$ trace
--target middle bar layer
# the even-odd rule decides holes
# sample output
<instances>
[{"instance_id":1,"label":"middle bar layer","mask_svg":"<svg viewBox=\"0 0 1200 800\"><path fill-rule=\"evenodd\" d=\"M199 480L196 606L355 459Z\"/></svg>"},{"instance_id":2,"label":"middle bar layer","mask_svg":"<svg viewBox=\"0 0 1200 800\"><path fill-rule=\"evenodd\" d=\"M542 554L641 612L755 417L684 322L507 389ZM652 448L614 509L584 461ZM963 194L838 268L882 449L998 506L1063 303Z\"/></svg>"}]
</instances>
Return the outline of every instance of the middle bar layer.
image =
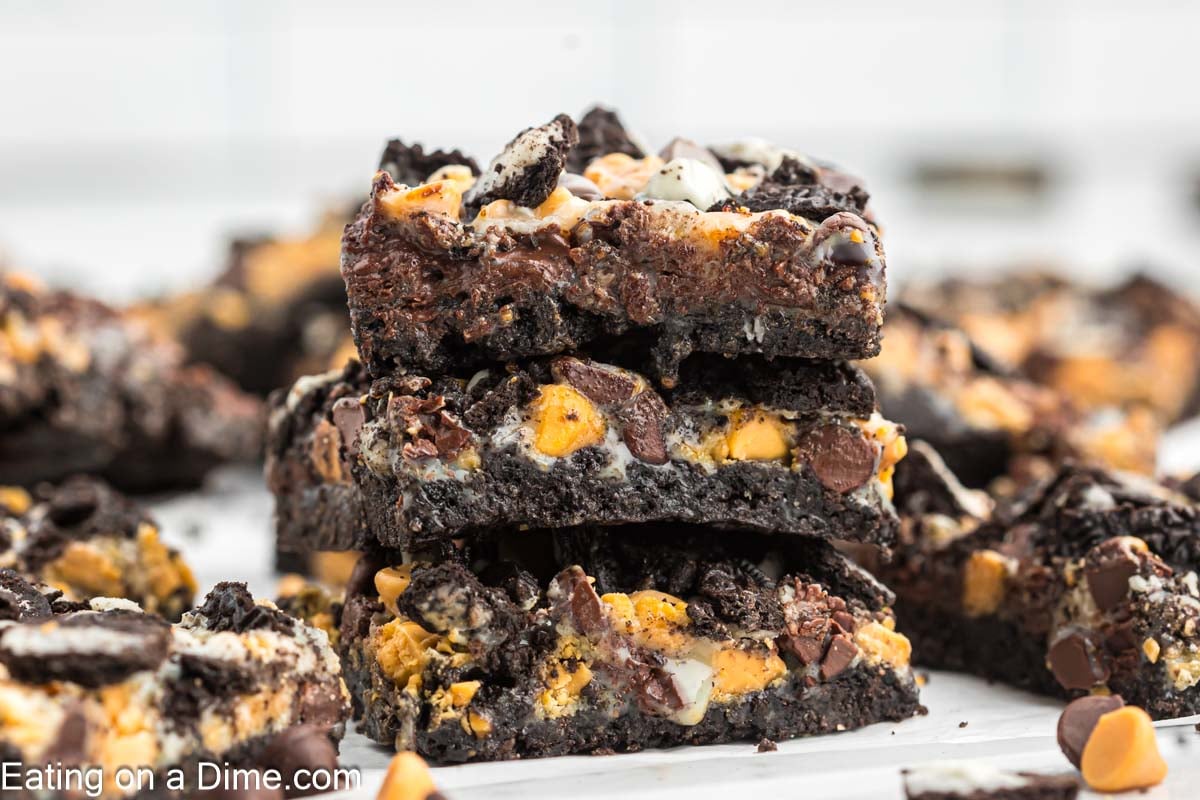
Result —
<instances>
[{"instance_id":1,"label":"middle bar layer","mask_svg":"<svg viewBox=\"0 0 1200 800\"><path fill-rule=\"evenodd\" d=\"M891 544L898 524L890 501L892 469L906 449L899 428L876 414L873 387L858 369L844 363L694 357L685 363L676 389L658 390L638 372L574 357L532 360L458 377L396 376L370 384L353 370L302 380L275 412L290 424L273 426L271 449L277 459L301 461L292 473L340 486L341 503L362 503L365 524L356 528L384 547L409 549L485 528L624 524L668 520ZM369 545L346 540L338 526L305 524L280 526L281 544L301 551ZM317 491L305 495L331 502L333 494ZM352 470L358 489L347 489L346 475ZM302 519L314 515L298 506Z\"/></svg>"}]
</instances>

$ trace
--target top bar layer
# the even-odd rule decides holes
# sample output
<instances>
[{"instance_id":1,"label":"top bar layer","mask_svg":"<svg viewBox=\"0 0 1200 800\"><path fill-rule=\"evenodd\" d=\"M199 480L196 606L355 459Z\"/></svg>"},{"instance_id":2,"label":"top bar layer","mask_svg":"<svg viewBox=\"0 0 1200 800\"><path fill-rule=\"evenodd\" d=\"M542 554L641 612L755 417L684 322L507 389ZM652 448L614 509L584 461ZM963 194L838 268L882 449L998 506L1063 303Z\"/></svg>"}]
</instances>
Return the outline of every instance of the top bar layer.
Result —
<instances>
[{"instance_id":1,"label":"top bar layer","mask_svg":"<svg viewBox=\"0 0 1200 800\"><path fill-rule=\"evenodd\" d=\"M548 124L520 133L480 176L449 153L442 159L419 158L423 173L396 154L405 148L394 141L368 200L344 236L342 262L356 342L364 362L377 377L401 366L441 372L453 366L579 350L599 338L642 331L652 344L657 378L670 387L680 361L693 351L817 358L866 358L878 354L886 287L883 248L866 206L867 196L854 178L776 148L733 147L716 151L676 139L659 156L607 151L585 162L572 151L577 141L593 141L586 117L580 128L562 114Z\"/></svg>"}]
</instances>

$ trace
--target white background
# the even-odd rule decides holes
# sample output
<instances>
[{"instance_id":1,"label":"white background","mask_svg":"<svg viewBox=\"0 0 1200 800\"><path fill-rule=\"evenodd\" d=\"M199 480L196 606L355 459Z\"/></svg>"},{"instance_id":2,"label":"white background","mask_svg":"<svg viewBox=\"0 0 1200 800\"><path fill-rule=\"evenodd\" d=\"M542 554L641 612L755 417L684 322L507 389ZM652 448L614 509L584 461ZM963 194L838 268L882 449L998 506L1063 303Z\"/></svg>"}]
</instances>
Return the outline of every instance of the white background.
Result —
<instances>
[{"instance_id":1,"label":"white background","mask_svg":"<svg viewBox=\"0 0 1200 800\"><path fill-rule=\"evenodd\" d=\"M656 146L681 133L712 142L755 133L843 163L867 177L883 221L894 280L928 269L974 270L1028 258L1053 259L1103 280L1143 258L1168 275L1191 275L1200 243L1200 97L1197 46L1200 3L1177 0L978 0L766 2L560 0L544 3L456 0L452 2L209 2L6 0L0 3L0 248L9 263L116 298L195 283L218 269L231 231L301 230L323 204L364 192L383 140L391 134L443 146L462 145L484 162L517 130L561 111L577 113L596 99L615 105ZM978 191L950 197L924 189L912 178L918 162L1042 165L1050 180L1035 197Z\"/></svg>"}]
</instances>

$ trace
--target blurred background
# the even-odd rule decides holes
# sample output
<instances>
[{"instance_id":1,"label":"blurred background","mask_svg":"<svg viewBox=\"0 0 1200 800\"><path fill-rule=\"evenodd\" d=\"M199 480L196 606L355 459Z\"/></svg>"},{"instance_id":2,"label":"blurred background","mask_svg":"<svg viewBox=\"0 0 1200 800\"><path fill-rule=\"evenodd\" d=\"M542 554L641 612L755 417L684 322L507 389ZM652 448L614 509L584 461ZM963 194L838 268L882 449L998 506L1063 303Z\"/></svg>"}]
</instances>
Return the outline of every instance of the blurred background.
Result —
<instances>
[{"instance_id":1,"label":"blurred background","mask_svg":"<svg viewBox=\"0 0 1200 800\"><path fill-rule=\"evenodd\" d=\"M518 130L562 111L576 115L596 101L611 105L656 148L677 134L712 143L755 134L831 160L865 176L884 230L893 282L945 271L973 272L1020 262L1052 263L1102 281L1139 264L1167 278L1192 276L1200 247L1200 107L1195 90L1200 3L1177 0L1047 2L1042 0L795 2L618 2L492 3L255 2L218 0L200 3L7 1L0 4L0 261L117 301L200 285L221 270L231 234L304 232L323 209L363 194L388 136L467 151L484 163Z\"/></svg>"}]
</instances>

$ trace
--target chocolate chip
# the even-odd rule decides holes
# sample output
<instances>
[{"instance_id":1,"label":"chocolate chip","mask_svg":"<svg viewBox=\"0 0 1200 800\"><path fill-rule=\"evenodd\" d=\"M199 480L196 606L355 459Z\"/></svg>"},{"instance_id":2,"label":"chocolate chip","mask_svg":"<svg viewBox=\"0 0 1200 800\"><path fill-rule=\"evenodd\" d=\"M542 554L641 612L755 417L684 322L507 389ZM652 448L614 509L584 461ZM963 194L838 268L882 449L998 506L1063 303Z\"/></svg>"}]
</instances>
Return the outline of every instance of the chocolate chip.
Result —
<instances>
[{"instance_id":1,"label":"chocolate chip","mask_svg":"<svg viewBox=\"0 0 1200 800\"><path fill-rule=\"evenodd\" d=\"M366 420L366 411L359 399L351 397L343 397L335 401L331 410L332 420L340 434L342 442L348 456L353 456L357 454L360 429Z\"/></svg>"},{"instance_id":2,"label":"chocolate chip","mask_svg":"<svg viewBox=\"0 0 1200 800\"><path fill-rule=\"evenodd\" d=\"M592 181L581 175L571 172L564 172L558 177L557 188L566 188L573 196L588 201L603 200L605 196L598 186Z\"/></svg>"},{"instance_id":3,"label":"chocolate chip","mask_svg":"<svg viewBox=\"0 0 1200 800\"><path fill-rule=\"evenodd\" d=\"M800 661L806 665L817 662L821 658L823 651L823 638L803 635L781 637L779 644L797 656Z\"/></svg>"},{"instance_id":4,"label":"chocolate chip","mask_svg":"<svg viewBox=\"0 0 1200 800\"><path fill-rule=\"evenodd\" d=\"M659 152L659 156L663 161L668 163L678 158L685 158L699 161L712 168L717 175L724 175L725 171L720 162L708 148L702 146L691 140L680 137L675 137Z\"/></svg>"},{"instance_id":5,"label":"chocolate chip","mask_svg":"<svg viewBox=\"0 0 1200 800\"><path fill-rule=\"evenodd\" d=\"M846 633L853 633L856 627L854 618L848 611L835 611L831 616L833 621Z\"/></svg>"},{"instance_id":6,"label":"chocolate chip","mask_svg":"<svg viewBox=\"0 0 1200 800\"><path fill-rule=\"evenodd\" d=\"M35 621L49 618L52 614L50 603L40 591L11 569L1 569L0 574L0 620L21 621Z\"/></svg>"},{"instance_id":7,"label":"chocolate chip","mask_svg":"<svg viewBox=\"0 0 1200 800\"><path fill-rule=\"evenodd\" d=\"M875 448L858 430L834 424L823 424L809 430L802 435L798 444L801 455L805 458L823 486L838 493L846 493L863 485L875 475L877 454Z\"/></svg>"},{"instance_id":8,"label":"chocolate chip","mask_svg":"<svg viewBox=\"0 0 1200 800\"><path fill-rule=\"evenodd\" d=\"M1103 660L1095 639L1095 635L1088 631L1076 628L1059 637L1051 647L1047 657L1049 666L1056 679L1064 688L1086 690L1106 681L1111 673Z\"/></svg>"},{"instance_id":9,"label":"chocolate chip","mask_svg":"<svg viewBox=\"0 0 1200 800\"><path fill-rule=\"evenodd\" d=\"M1124 703L1119 694L1109 696L1090 696L1077 699L1068 704L1060 716L1057 726L1057 738L1060 749L1068 759L1076 768L1080 767L1083 749L1100 716L1122 707Z\"/></svg>"},{"instance_id":10,"label":"chocolate chip","mask_svg":"<svg viewBox=\"0 0 1200 800\"><path fill-rule=\"evenodd\" d=\"M337 751L325 730L313 725L306 724L290 728L273 737L261 755L261 764L278 770L284 781L284 797L295 798L318 793L316 789L302 790L293 787L297 773L304 771L310 775L317 771L332 773L337 767L338 760Z\"/></svg>"},{"instance_id":11,"label":"chocolate chip","mask_svg":"<svg viewBox=\"0 0 1200 800\"><path fill-rule=\"evenodd\" d=\"M558 574L552 582L548 595L556 601L557 608L568 617L579 633L588 636L599 633L607 628L607 623L600 600L583 570L577 566L572 566Z\"/></svg>"},{"instance_id":12,"label":"chocolate chip","mask_svg":"<svg viewBox=\"0 0 1200 800\"><path fill-rule=\"evenodd\" d=\"M567 167L571 172L582 173L592 160L611 153L623 153L634 158L642 158L645 154L628 133L616 113L611 110L596 106L587 111L579 121L577 128L579 140L568 156Z\"/></svg>"},{"instance_id":13,"label":"chocolate chip","mask_svg":"<svg viewBox=\"0 0 1200 800\"><path fill-rule=\"evenodd\" d=\"M1129 595L1129 579L1139 572L1140 560L1126 539L1114 538L1099 544L1089 555L1085 564L1084 571L1089 590L1099 610L1107 611L1115 607Z\"/></svg>"},{"instance_id":14,"label":"chocolate chip","mask_svg":"<svg viewBox=\"0 0 1200 800\"><path fill-rule=\"evenodd\" d=\"M860 266L868 264L874 255L874 251L865 242L859 243L846 241L837 243L831 248L829 258L832 263L839 266Z\"/></svg>"},{"instance_id":15,"label":"chocolate chip","mask_svg":"<svg viewBox=\"0 0 1200 800\"><path fill-rule=\"evenodd\" d=\"M556 187L570 151L580 139L574 122L563 113L544 125L527 129L516 136L493 161L468 192L466 199L468 205L477 208L499 199L508 200L519 206L533 208L545 201Z\"/></svg>"},{"instance_id":16,"label":"chocolate chip","mask_svg":"<svg viewBox=\"0 0 1200 800\"><path fill-rule=\"evenodd\" d=\"M629 681L641 705L650 711L660 713L664 709L671 711L677 711L685 705L672 676L662 668L644 663L632 663L628 665L632 670L629 677Z\"/></svg>"},{"instance_id":17,"label":"chocolate chip","mask_svg":"<svg viewBox=\"0 0 1200 800\"><path fill-rule=\"evenodd\" d=\"M644 462L659 465L664 464L669 460L663 428L663 424L669 413L669 409L656 392L646 388L616 414L622 426L622 438L633 456Z\"/></svg>"},{"instance_id":18,"label":"chocolate chip","mask_svg":"<svg viewBox=\"0 0 1200 800\"><path fill-rule=\"evenodd\" d=\"M820 672L822 679L828 680L839 674L846 669L859 653L858 647L845 635L836 635L831 640L824 658L821 663Z\"/></svg>"},{"instance_id":19,"label":"chocolate chip","mask_svg":"<svg viewBox=\"0 0 1200 800\"><path fill-rule=\"evenodd\" d=\"M561 357L552 363L551 370L556 379L567 382L594 403L601 405L613 405L623 403L632 397L636 389L636 382L628 373L581 359L570 357Z\"/></svg>"}]
</instances>

